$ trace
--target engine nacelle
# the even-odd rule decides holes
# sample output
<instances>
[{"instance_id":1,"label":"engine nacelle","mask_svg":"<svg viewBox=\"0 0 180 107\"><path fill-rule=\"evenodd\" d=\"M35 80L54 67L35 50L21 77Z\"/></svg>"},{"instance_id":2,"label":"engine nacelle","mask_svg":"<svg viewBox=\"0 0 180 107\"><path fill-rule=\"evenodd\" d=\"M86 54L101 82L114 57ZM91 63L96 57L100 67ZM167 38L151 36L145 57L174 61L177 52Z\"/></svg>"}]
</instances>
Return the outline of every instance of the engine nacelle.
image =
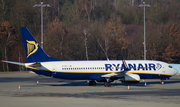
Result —
<instances>
[{"instance_id":1,"label":"engine nacelle","mask_svg":"<svg viewBox=\"0 0 180 107\"><path fill-rule=\"evenodd\" d=\"M128 74L125 74L123 78L122 78L119 80L123 83L139 83L140 81L140 76L136 74L126 73Z\"/></svg>"}]
</instances>

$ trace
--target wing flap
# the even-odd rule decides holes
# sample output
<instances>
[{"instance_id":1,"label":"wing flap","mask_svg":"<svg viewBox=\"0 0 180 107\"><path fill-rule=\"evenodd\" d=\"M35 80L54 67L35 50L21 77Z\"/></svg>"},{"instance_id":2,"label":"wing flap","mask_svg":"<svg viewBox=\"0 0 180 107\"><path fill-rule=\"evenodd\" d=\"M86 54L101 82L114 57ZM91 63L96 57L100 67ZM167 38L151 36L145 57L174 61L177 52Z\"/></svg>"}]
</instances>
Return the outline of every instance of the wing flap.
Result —
<instances>
[{"instance_id":1,"label":"wing flap","mask_svg":"<svg viewBox=\"0 0 180 107\"><path fill-rule=\"evenodd\" d=\"M116 73L108 73L110 74L101 75L101 77L109 78L112 77L119 75Z\"/></svg>"}]
</instances>

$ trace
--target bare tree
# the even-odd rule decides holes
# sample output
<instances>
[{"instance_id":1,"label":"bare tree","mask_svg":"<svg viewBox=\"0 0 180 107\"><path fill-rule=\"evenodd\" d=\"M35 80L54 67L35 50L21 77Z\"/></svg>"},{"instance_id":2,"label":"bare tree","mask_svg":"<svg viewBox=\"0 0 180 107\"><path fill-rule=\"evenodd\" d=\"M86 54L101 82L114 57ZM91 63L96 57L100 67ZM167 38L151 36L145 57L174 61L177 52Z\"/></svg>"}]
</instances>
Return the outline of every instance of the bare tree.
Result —
<instances>
[{"instance_id":1,"label":"bare tree","mask_svg":"<svg viewBox=\"0 0 180 107\"><path fill-rule=\"evenodd\" d=\"M87 42L88 44L88 36L89 38L90 34L88 34L88 29L86 27L83 31L84 35L84 41L86 54L86 59L89 60L88 53L88 47Z\"/></svg>"},{"instance_id":2,"label":"bare tree","mask_svg":"<svg viewBox=\"0 0 180 107\"><path fill-rule=\"evenodd\" d=\"M8 56L7 53L8 47L12 46L15 42L15 38L16 39L14 32L15 34L15 30L10 23L7 21L5 21L5 22L1 24L0 31L0 37L1 43L4 47L4 60L8 60ZM9 71L9 67L7 63L6 66L6 71ZM3 65L3 69L5 72L5 68Z\"/></svg>"},{"instance_id":3,"label":"bare tree","mask_svg":"<svg viewBox=\"0 0 180 107\"><path fill-rule=\"evenodd\" d=\"M92 11L93 7L93 0L89 0L91 1L86 1L85 4L85 9L88 17L88 21L90 24L90 15Z\"/></svg>"},{"instance_id":4,"label":"bare tree","mask_svg":"<svg viewBox=\"0 0 180 107\"><path fill-rule=\"evenodd\" d=\"M108 56L109 44L109 39L107 35L106 34L102 34L101 37L96 37L97 41L99 45L103 51L105 55L107 60L109 60Z\"/></svg>"},{"instance_id":5,"label":"bare tree","mask_svg":"<svg viewBox=\"0 0 180 107\"><path fill-rule=\"evenodd\" d=\"M47 29L48 29L46 33L47 35L45 37L45 42L46 40L45 44L46 44L45 50L47 50L50 54L50 55L54 56L58 58L59 56L58 56L60 52L60 59L61 58L63 58L63 49L64 39L67 37L68 33L68 28L56 17L54 21L48 25ZM56 45L53 44L55 43Z\"/></svg>"}]
</instances>

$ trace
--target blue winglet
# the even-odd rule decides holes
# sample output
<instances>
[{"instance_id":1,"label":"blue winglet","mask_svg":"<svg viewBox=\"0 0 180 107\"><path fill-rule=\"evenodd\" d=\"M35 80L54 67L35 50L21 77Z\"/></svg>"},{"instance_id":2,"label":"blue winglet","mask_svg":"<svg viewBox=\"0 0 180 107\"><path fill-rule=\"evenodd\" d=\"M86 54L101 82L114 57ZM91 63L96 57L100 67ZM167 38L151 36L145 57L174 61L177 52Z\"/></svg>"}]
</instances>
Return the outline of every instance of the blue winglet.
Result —
<instances>
[{"instance_id":1,"label":"blue winglet","mask_svg":"<svg viewBox=\"0 0 180 107\"><path fill-rule=\"evenodd\" d=\"M27 60L29 62L39 62L54 61L61 61L59 60L48 56L40 46L31 33L26 27L22 27L20 28L21 32L23 41L26 54Z\"/></svg>"}]
</instances>

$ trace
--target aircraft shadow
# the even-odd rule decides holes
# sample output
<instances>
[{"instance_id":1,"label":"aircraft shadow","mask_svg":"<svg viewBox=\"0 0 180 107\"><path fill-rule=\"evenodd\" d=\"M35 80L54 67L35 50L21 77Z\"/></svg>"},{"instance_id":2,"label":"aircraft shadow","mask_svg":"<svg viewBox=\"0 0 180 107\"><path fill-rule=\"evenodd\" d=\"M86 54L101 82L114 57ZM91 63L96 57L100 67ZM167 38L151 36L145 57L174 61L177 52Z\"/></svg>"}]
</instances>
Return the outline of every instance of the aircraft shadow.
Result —
<instances>
[{"instance_id":1,"label":"aircraft shadow","mask_svg":"<svg viewBox=\"0 0 180 107\"><path fill-rule=\"evenodd\" d=\"M180 80L172 80L174 81L170 80L172 81L165 80L164 83L166 85L171 84L180 83ZM158 81L146 81L146 85L148 86L151 85L160 84L160 80ZM127 86L128 85L137 86L141 86L139 87L143 86L144 87L145 86L145 82L141 82L137 84L123 84Z\"/></svg>"},{"instance_id":2,"label":"aircraft shadow","mask_svg":"<svg viewBox=\"0 0 180 107\"><path fill-rule=\"evenodd\" d=\"M58 81L58 83L56 84L52 83L54 84L40 84L42 85L57 86L88 86L90 85L86 82L88 81L72 81L74 80L70 81L71 80L67 81L66 80L62 81ZM116 83L114 82L110 84L113 86L126 86L130 85L131 86L135 86L144 87L145 83L146 82L141 82L136 84L130 84L118 83L120 82ZM171 81L173 80L169 81L167 80L163 82L165 83L163 84L167 84L165 85L170 84L180 83L180 80L176 81ZM160 81L147 81L147 83L146 81L147 86L155 84L160 84ZM97 83L96 86L102 86L105 84L103 83ZM59 84L60 83L62 84Z\"/></svg>"}]
</instances>

